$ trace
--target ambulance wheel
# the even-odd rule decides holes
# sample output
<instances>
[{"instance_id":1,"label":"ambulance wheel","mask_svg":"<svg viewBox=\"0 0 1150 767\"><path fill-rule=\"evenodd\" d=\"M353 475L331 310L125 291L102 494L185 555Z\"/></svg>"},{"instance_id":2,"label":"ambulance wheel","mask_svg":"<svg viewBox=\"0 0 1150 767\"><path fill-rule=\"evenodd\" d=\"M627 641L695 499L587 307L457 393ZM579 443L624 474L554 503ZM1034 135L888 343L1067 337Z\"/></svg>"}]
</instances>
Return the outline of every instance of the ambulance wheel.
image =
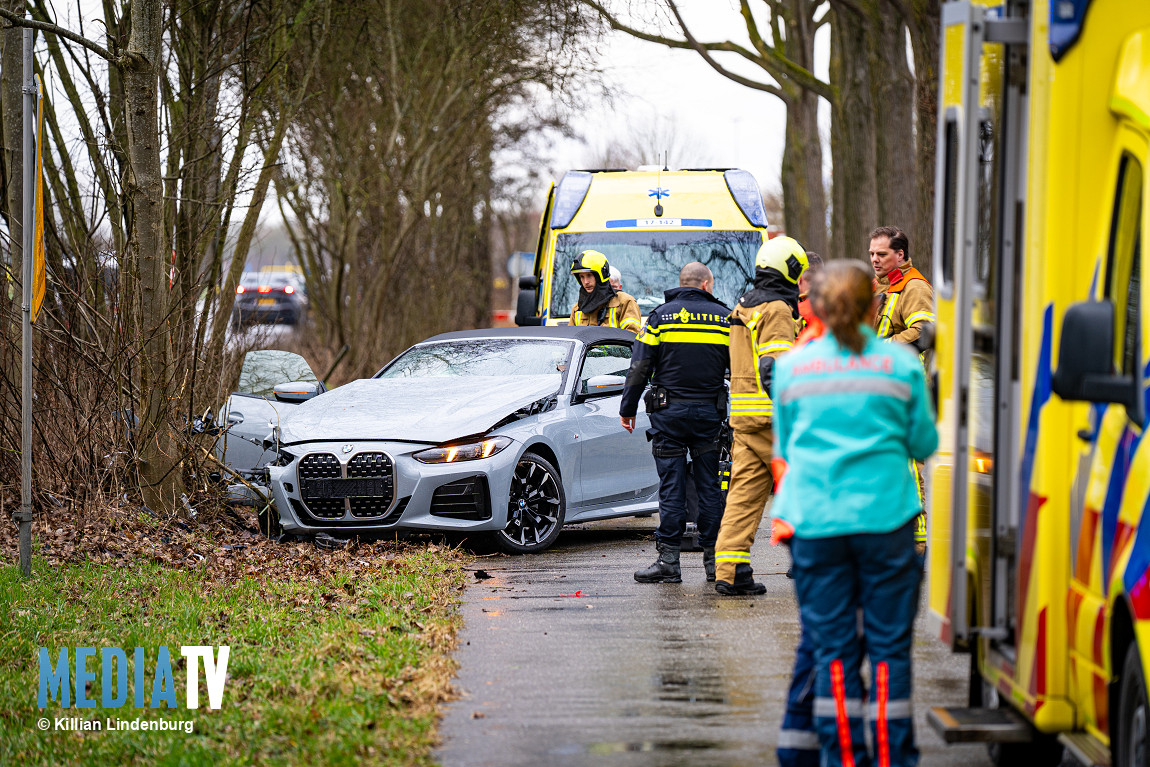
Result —
<instances>
[{"instance_id":1,"label":"ambulance wheel","mask_svg":"<svg viewBox=\"0 0 1150 767\"><path fill-rule=\"evenodd\" d=\"M506 527L494 534L495 544L508 553L518 554L537 553L546 549L554 543L563 525L565 516L565 496L558 470L547 460L533 453L528 453L519 459L510 487Z\"/></svg>"},{"instance_id":2,"label":"ambulance wheel","mask_svg":"<svg viewBox=\"0 0 1150 767\"><path fill-rule=\"evenodd\" d=\"M1115 723L1117 731L1112 744L1116 767L1145 767L1150 764L1150 746L1148 742L1148 706L1147 691L1141 661L1136 642L1131 642L1126 654L1122 672L1118 702L1118 717Z\"/></svg>"}]
</instances>

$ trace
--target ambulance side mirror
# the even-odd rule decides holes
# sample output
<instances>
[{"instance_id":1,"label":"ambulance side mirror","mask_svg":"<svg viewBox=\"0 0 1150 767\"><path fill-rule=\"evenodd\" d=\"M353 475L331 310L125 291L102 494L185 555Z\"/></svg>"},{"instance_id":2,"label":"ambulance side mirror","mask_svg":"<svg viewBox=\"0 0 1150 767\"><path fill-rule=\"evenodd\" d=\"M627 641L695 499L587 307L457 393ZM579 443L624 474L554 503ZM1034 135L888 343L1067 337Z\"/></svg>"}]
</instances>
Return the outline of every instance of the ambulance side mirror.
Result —
<instances>
[{"instance_id":1,"label":"ambulance side mirror","mask_svg":"<svg viewBox=\"0 0 1150 767\"><path fill-rule=\"evenodd\" d=\"M1139 377L1116 373L1114 369L1114 305L1109 300L1074 303L1068 307L1063 317L1058 366L1052 378L1052 390L1064 400L1122 404L1126 406L1132 417L1141 409L1138 395L1142 392Z\"/></svg>"},{"instance_id":2,"label":"ambulance side mirror","mask_svg":"<svg viewBox=\"0 0 1150 767\"><path fill-rule=\"evenodd\" d=\"M538 280L533 274L519 277L519 292L517 300L517 307L515 321L517 326L535 326L543 324L542 317L536 315L537 295Z\"/></svg>"}]
</instances>

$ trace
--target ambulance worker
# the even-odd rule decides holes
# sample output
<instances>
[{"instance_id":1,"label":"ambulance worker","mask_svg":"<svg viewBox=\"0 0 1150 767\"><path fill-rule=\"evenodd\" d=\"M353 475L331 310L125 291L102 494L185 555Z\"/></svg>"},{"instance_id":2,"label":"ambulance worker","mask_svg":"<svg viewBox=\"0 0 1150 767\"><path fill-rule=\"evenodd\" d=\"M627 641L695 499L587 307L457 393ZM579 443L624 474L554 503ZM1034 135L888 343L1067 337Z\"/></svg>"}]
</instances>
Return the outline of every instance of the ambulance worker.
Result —
<instances>
[{"instance_id":1,"label":"ambulance worker","mask_svg":"<svg viewBox=\"0 0 1150 767\"><path fill-rule=\"evenodd\" d=\"M872 328L874 305L870 274L861 265L840 262L827 265L813 289L828 333L776 362L772 386L779 451L789 468L771 512L794 529L792 553L802 623L814 644L817 670L814 715L823 766L875 764L906 767L917 764L911 705L911 646L921 575L914 549L914 519L922 510L913 475L905 469L909 460L925 460L939 444L922 366L916 355L902 345L881 343ZM857 630L860 607L872 675L868 706L864 704L860 669L864 649ZM871 723L875 757L872 762L863 729L866 719Z\"/></svg>"}]
</instances>

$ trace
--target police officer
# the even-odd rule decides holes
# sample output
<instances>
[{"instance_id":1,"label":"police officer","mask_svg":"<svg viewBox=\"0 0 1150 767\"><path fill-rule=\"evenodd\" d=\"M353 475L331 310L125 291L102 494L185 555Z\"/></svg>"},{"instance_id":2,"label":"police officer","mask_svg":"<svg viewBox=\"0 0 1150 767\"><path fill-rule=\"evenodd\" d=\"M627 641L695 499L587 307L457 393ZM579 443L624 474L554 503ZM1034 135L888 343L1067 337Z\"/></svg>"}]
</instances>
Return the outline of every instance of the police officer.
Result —
<instances>
[{"instance_id":1,"label":"police officer","mask_svg":"<svg viewBox=\"0 0 1150 767\"><path fill-rule=\"evenodd\" d=\"M570 325L575 326L604 326L625 329L637 334L641 324L641 316L637 303L633 297L616 289L610 282L611 268L605 255L595 250L584 250L572 261L570 272L579 279L581 287L579 298L570 315Z\"/></svg>"},{"instance_id":2,"label":"police officer","mask_svg":"<svg viewBox=\"0 0 1150 767\"><path fill-rule=\"evenodd\" d=\"M686 521L687 456L690 451L698 499L698 541L704 549L704 565L708 580L713 580L715 541L723 511L719 482L719 434L725 415L727 396L724 378L729 365L729 308L712 296L713 274L703 263L691 262L680 271L680 287L665 291L666 302L652 311L637 341L622 396L620 414L622 426L632 432L639 399L649 380L652 385L644 399L652 427L648 432L660 480L659 501L660 523L655 535L658 557L652 565L633 574L640 583L681 583L680 552Z\"/></svg>"},{"instance_id":3,"label":"police officer","mask_svg":"<svg viewBox=\"0 0 1150 767\"><path fill-rule=\"evenodd\" d=\"M777 237L763 244L756 257L756 272L753 288L742 296L731 316L731 427L734 433L731 482L716 549L716 591L723 595L761 594L766 592L766 585L754 581L749 552L773 486L771 469L772 443L771 420L774 407L768 394L774 359L792 348L796 339L799 316L799 279L808 266L807 255L799 243L790 237Z\"/></svg>"}]
</instances>

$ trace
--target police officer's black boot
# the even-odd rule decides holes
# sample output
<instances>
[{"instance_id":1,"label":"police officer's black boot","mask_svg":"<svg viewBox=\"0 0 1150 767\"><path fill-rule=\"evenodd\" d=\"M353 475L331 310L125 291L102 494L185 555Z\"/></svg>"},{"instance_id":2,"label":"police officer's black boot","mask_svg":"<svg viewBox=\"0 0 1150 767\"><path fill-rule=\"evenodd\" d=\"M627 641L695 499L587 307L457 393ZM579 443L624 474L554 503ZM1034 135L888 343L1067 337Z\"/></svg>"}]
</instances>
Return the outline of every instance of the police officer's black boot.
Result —
<instances>
[{"instance_id":1,"label":"police officer's black boot","mask_svg":"<svg viewBox=\"0 0 1150 767\"><path fill-rule=\"evenodd\" d=\"M753 581L753 570L749 564L741 563L736 565L734 583L730 584L721 580L715 582L715 591L721 595L763 595L766 591L766 586L762 583Z\"/></svg>"},{"instance_id":2,"label":"police officer's black boot","mask_svg":"<svg viewBox=\"0 0 1150 767\"><path fill-rule=\"evenodd\" d=\"M660 555L650 567L635 572L634 577L637 582L644 583L681 583L680 556L680 546L668 543L657 542L656 547Z\"/></svg>"},{"instance_id":3,"label":"police officer's black boot","mask_svg":"<svg viewBox=\"0 0 1150 767\"><path fill-rule=\"evenodd\" d=\"M714 582L716 578L715 563L715 547L711 546L703 548L703 563L707 582Z\"/></svg>"}]
</instances>

